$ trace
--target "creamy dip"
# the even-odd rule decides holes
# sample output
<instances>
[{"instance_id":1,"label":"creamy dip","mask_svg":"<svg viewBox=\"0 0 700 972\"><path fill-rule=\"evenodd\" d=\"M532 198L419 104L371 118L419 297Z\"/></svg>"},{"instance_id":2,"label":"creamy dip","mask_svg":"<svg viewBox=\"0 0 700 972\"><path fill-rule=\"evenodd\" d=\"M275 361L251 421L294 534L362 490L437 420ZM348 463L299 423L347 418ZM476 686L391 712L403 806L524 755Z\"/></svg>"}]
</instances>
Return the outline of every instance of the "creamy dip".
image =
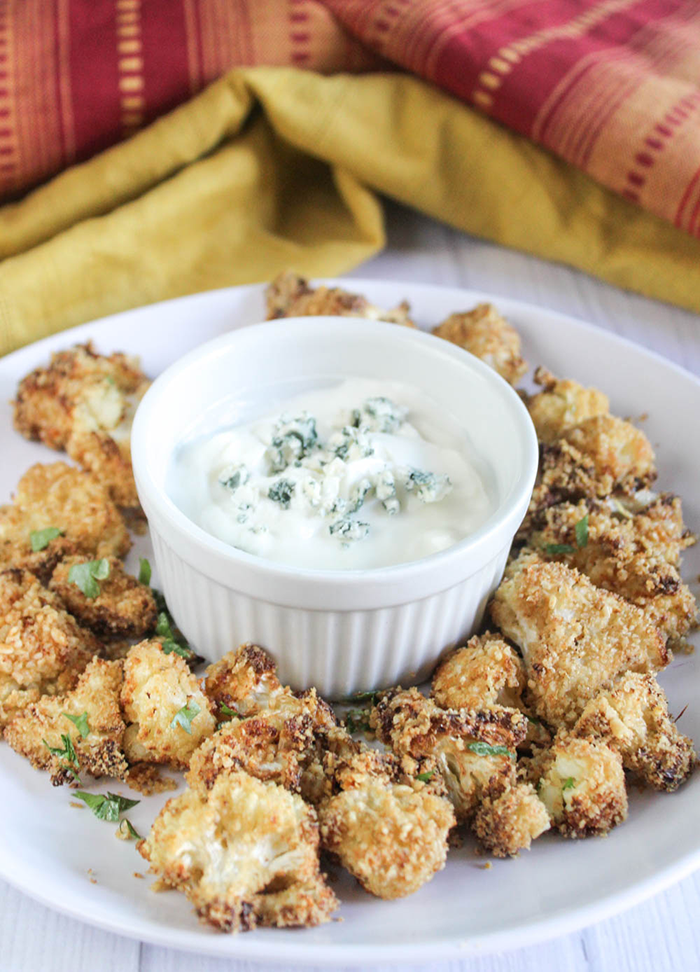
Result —
<instances>
[{"instance_id":1,"label":"creamy dip","mask_svg":"<svg viewBox=\"0 0 700 972\"><path fill-rule=\"evenodd\" d=\"M477 530L493 508L474 463L469 457L463 431L434 403L404 383L349 379L329 388L304 394L284 402L273 414L189 441L176 450L168 490L181 511L210 534L248 553L298 567L332 569L376 568L415 560L447 548Z\"/></svg>"}]
</instances>

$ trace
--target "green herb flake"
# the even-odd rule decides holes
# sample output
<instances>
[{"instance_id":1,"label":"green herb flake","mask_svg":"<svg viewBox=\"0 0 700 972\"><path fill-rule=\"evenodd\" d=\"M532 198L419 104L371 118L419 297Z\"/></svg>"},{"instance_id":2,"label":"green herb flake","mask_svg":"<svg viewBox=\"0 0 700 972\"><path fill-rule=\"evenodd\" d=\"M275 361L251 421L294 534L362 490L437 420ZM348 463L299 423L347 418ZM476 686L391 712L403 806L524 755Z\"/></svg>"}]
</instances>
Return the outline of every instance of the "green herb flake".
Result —
<instances>
[{"instance_id":1,"label":"green herb flake","mask_svg":"<svg viewBox=\"0 0 700 972\"><path fill-rule=\"evenodd\" d=\"M143 839L127 818L123 818L119 824L117 835L123 840L131 840L129 839L139 840Z\"/></svg>"},{"instance_id":2,"label":"green herb flake","mask_svg":"<svg viewBox=\"0 0 700 972\"><path fill-rule=\"evenodd\" d=\"M139 557L139 568L138 581L145 586L149 586L151 581L152 571L150 563L147 558Z\"/></svg>"},{"instance_id":3,"label":"green herb flake","mask_svg":"<svg viewBox=\"0 0 700 972\"><path fill-rule=\"evenodd\" d=\"M544 547L546 552L551 555L568 554L572 554L575 552L575 548L569 544L548 544Z\"/></svg>"},{"instance_id":4,"label":"green herb flake","mask_svg":"<svg viewBox=\"0 0 700 972\"><path fill-rule=\"evenodd\" d=\"M365 709L351 709L346 713L345 720L347 731L351 734L370 731L370 727L368 719L369 712Z\"/></svg>"},{"instance_id":5,"label":"green herb flake","mask_svg":"<svg viewBox=\"0 0 700 972\"><path fill-rule=\"evenodd\" d=\"M493 746L484 742L476 741L478 742L469 743L467 748L479 756L507 756L516 760L516 754L505 746L499 745Z\"/></svg>"},{"instance_id":6,"label":"green herb flake","mask_svg":"<svg viewBox=\"0 0 700 972\"><path fill-rule=\"evenodd\" d=\"M62 534L61 529L54 527L47 527L46 529L30 532L30 541L32 552L39 552L47 548L50 542Z\"/></svg>"},{"instance_id":7,"label":"green herb flake","mask_svg":"<svg viewBox=\"0 0 700 972\"><path fill-rule=\"evenodd\" d=\"M562 786L562 792L567 790L572 789L576 786L576 780L572 777L568 777L564 782Z\"/></svg>"},{"instance_id":8,"label":"green herb flake","mask_svg":"<svg viewBox=\"0 0 700 972\"><path fill-rule=\"evenodd\" d=\"M65 764L64 768L68 770L76 781L80 782L78 772L80 768L77 756L71 737L67 734L61 734L61 739L63 744L63 748L50 746L44 738L42 741L51 754L62 760Z\"/></svg>"},{"instance_id":9,"label":"green herb flake","mask_svg":"<svg viewBox=\"0 0 700 972\"><path fill-rule=\"evenodd\" d=\"M379 697L383 694L385 690L375 690L371 691L358 692L341 701L345 703L344 704L366 702L371 702L373 705Z\"/></svg>"},{"instance_id":10,"label":"green herb flake","mask_svg":"<svg viewBox=\"0 0 700 972\"><path fill-rule=\"evenodd\" d=\"M589 515L588 513L575 524L575 530L576 544L579 549L582 549L586 547L588 543L589 531Z\"/></svg>"},{"instance_id":11,"label":"green herb flake","mask_svg":"<svg viewBox=\"0 0 700 972\"><path fill-rule=\"evenodd\" d=\"M75 791L75 796L84 801L98 819L110 822L118 822L121 813L137 805L140 801L131 799L109 792L105 795L101 794L93 794L83 791Z\"/></svg>"},{"instance_id":12,"label":"green herb flake","mask_svg":"<svg viewBox=\"0 0 700 972\"><path fill-rule=\"evenodd\" d=\"M74 565L70 569L68 579L70 583L74 583L87 598L94 599L100 595L100 586L98 582L109 578L110 566L106 557L99 560L86 562Z\"/></svg>"},{"instance_id":13,"label":"green herb flake","mask_svg":"<svg viewBox=\"0 0 700 972\"><path fill-rule=\"evenodd\" d=\"M430 782L433 776L435 771L429 771L422 773L418 774L416 778L420 781L426 783Z\"/></svg>"},{"instance_id":14,"label":"green herb flake","mask_svg":"<svg viewBox=\"0 0 700 972\"><path fill-rule=\"evenodd\" d=\"M183 644L176 639L172 624L172 620L166 611L161 611L158 615L155 632L156 634L164 639L161 643L161 648L165 654L175 653L187 660L191 659L195 653L192 650L187 644Z\"/></svg>"},{"instance_id":15,"label":"green herb flake","mask_svg":"<svg viewBox=\"0 0 700 972\"><path fill-rule=\"evenodd\" d=\"M236 710L232 709L222 702L219 702L219 709L223 714L228 716L242 718L242 717Z\"/></svg>"},{"instance_id":16,"label":"green herb flake","mask_svg":"<svg viewBox=\"0 0 700 972\"><path fill-rule=\"evenodd\" d=\"M200 705L193 701L188 705L183 706L176 714L169 725L173 728L178 726L191 735L192 730L191 726L192 722L201 710Z\"/></svg>"},{"instance_id":17,"label":"green herb flake","mask_svg":"<svg viewBox=\"0 0 700 972\"><path fill-rule=\"evenodd\" d=\"M65 712L61 714L76 726L80 735L80 737L84 739L88 737L90 731L87 712L83 712L81 715L75 716Z\"/></svg>"}]
</instances>

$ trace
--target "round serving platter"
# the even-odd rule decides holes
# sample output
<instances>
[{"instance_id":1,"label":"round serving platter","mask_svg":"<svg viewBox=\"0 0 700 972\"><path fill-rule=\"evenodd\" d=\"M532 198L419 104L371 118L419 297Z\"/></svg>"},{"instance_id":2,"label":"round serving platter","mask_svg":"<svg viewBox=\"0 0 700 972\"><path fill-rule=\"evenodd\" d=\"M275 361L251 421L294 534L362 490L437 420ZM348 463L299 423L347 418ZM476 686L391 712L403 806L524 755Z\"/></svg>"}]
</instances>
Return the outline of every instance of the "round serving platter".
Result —
<instances>
[{"instance_id":1,"label":"round serving platter","mask_svg":"<svg viewBox=\"0 0 700 972\"><path fill-rule=\"evenodd\" d=\"M631 792L629 819L606 839L568 841L547 834L516 860L484 862L470 842L450 853L446 868L414 896L390 903L370 897L344 872L329 875L342 904L336 921L312 930L263 929L236 936L221 935L199 924L184 896L175 892L152 894L145 863L130 843L115 839L115 827L74 806L69 788L57 789L5 745L0 745L0 876L44 904L99 927L151 943L230 958L319 966L432 962L523 946L575 929L629 907L700 867L700 829L697 825L700 773L673 795ZM455 288L351 279L342 284L387 308L407 298L418 325L429 328L449 314L488 299L519 329L529 363L605 390L617 415L644 416L642 425L657 451L660 488L683 496L686 523L700 529L700 456L695 429L700 408L700 381L666 360L612 334L563 315L512 300ZM47 360L51 352L90 339L105 354L117 349L141 356L144 370L152 377L200 342L264 318L263 287L257 285L204 293L134 310L62 332L0 359L0 502L8 501L19 476L33 463L65 458L19 436L12 428L10 402L20 377ZM688 705L679 727L700 741L700 655L679 655L660 679L675 715ZM143 799L128 815L138 832L145 833L170 793ZM686 552L683 573L697 596L700 549ZM137 572L139 556L149 556L148 537L136 537L127 565ZM113 783L93 787L127 793L126 788Z\"/></svg>"}]
</instances>

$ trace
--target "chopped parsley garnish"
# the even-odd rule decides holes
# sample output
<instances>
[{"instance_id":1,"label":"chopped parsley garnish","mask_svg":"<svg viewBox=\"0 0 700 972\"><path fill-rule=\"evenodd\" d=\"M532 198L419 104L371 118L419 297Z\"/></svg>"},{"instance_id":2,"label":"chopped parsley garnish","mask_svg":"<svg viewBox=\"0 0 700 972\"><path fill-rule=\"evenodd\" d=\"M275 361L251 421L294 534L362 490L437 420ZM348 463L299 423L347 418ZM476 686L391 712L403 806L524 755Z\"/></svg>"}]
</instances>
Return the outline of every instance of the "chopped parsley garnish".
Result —
<instances>
[{"instance_id":1,"label":"chopped parsley garnish","mask_svg":"<svg viewBox=\"0 0 700 972\"><path fill-rule=\"evenodd\" d=\"M370 691L358 692L347 698L341 701L348 703L370 702L373 704L376 702L377 698L384 694L384 690L374 690Z\"/></svg>"},{"instance_id":2,"label":"chopped parsley garnish","mask_svg":"<svg viewBox=\"0 0 700 972\"><path fill-rule=\"evenodd\" d=\"M577 548L582 549L588 545L589 521L589 515L588 513L575 524L575 533Z\"/></svg>"},{"instance_id":3,"label":"chopped parsley garnish","mask_svg":"<svg viewBox=\"0 0 700 972\"><path fill-rule=\"evenodd\" d=\"M88 736L90 731L87 712L83 712L81 715L75 716L65 712L61 714L74 724L78 730L80 735L84 740Z\"/></svg>"},{"instance_id":4,"label":"chopped parsley garnish","mask_svg":"<svg viewBox=\"0 0 700 972\"><path fill-rule=\"evenodd\" d=\"M494 746L483 742L478 741L468 744L467 748L479 756L507 756L516 760L516 754L505 746L501 745Z\"/></svg>"},{"instance_id":5,"label":"chopped parsley garnish","mask_svg":"<svg viewBox=\"0 0 700 972\"><path fill-rule=\"evenodd\" d=\"M84 801L98 819L113 822L117 822L121 813L137 805L140 801L131 799L109 792L105 795L101 794L94 794L83 791L75 791L75 796Z\"/></svg>"},{"instance_id":6,"label":"chopped parsley garnish","mask_svg":"<svg viewBox=\"0 0 700 972\"><path fill-rule=\"evenodd\" d=\"M171 728L179 727L189 734L191 734L192 730L191 724L201 710L200 706L193 701L188 705L183 706L174 716L170 724Z\"/></svg>"},{"instance_id":7,"label":"chopped parsley garnish","mask_svg":"<svg viewBox=\"0 0 700 972\"><path fill-rule=\"evenodd\" d=\"M576 785L576 780L572 777L568 777L563 783L562 787L562 791L565 791L569 789L573 789Z\"/></svg>"},{"instance_id":8,"label":"chopped parsley garnish","mask_svg":"<svg viewBox=\"0 0 700 972\"><path fill-rule=\"evenodd\" d=\"M62 760L65 764L64 768L80 783L78 773L80 768L76 752L69 734L61 734L61 739L63 744L63 748L55 747L50 746L44 738L42 741L51 754Z\"/></svg>"},{"instance_id":9,"label":"chopped parsley garnish","mask_svg":"<svg viewBox=\"0 0 700 972\"><path fill-rule=\"evenodd\" d=\"M188 660L192 659L194 655L193 651L189 646L178 641L172 627L172 620L167 610L159 612L155 632L164 639L161 643L161 648L165 654L175 653Z\"/></svg>"},{"instance_id":10,"label":"chopped parsley garnish","mask_svg":"<svg viewBox=\"0 0 700 972\"><path fill-rule=\"evenodd\" d=\"M350 734L369 731L370 727L368 719L369 714L367 709L350 709L345 716L345 722L347 730Z\"/></svg>"},{"instance_id":11,"label":"chopped parsley garnish","mask_svg":"<svg viewBox=\"0 0 700 972\"><path fill-rule=\"evenodd\" d=\"M430 782L433 776L435 771L429 771L422 773L418 774L416 778L420 781L426 783Z\"/></svg>"},{"instance_id":12,"label":"chopped parsley garnish","mask_svg":"<svg viewBox=\"0 0 700 972\"><path fill-rule=\"evenodd\" d=\"M553 555L564 554L571 554L575 552L575 548L569 544L560 544L554 543L552 544L547 544L545 548L546 552Z\"/></svg>"},{"instance_id":13,"label":"chopped parsley garnish","mask_svg":"<svg viewBox=\"0 0 700 972\"><path fill-rule=\"evenodd\" d=\"M110 573L110 565L106 558L73 565L70 569L68 578L69 582L75 584L86 597L93 599L100 595L100 586L98 582L107 579Z\"/></svg>"},{"instance_id":14,"label":"chopped parsley garnish","mask_svg":"<svg viewBox=\"0 0 700 972\"><path fill-rule=\"evenodd\" d=\"M243 716L235 710L230 708L225 703L221 702L219 704L219 710L225 715L239 718L243 718Z\"/></svg>"},{"instance_id":15,"label":"chopped parsley garnish","mask_svg":"<svg viewBox=\"0 0 700 972\"><path fill-rule=\"evenodd\" d=\"M271 485L268 491L268 497L275 502L279 503L282 509L289 509L291 498L295 489L295 483L287 479L279 479Z\"/></svg>"},{"instance_id":16,"label":"chopped parsley garnish","mask_svg":"<svg viewBox=\"0 0 700 972\"><path fill-rule=\"evenodd\" d=\"M61 529L54 527L47 527L46 529L30 532L30 541L32 552L39 552L45 549L53 539L55 539L62 534Z\"/></svg>"},{"instance_id":17,"label":"chopped parsley garnish","mask_svg":"<svg viewBox=\"0 0 700 972\"><path fill-rule=\"evenodd\" d=\"M119 824L119 836L123 839L130 839L141 840L142 838L140 834L135 829L128 818L123 818Z\"/></svg>"},{"instance_id":18,"label":"chopped parsley garnish","mask_svg":"<svg viewBox=\"0 0 700 972\"><path fill-rule=\"evenodd\" d=\"M147 558L139 557L139 568L138 581L145 586L149 586L151 581L152 571L150 563Z\"/></svg>"}]
</instances>

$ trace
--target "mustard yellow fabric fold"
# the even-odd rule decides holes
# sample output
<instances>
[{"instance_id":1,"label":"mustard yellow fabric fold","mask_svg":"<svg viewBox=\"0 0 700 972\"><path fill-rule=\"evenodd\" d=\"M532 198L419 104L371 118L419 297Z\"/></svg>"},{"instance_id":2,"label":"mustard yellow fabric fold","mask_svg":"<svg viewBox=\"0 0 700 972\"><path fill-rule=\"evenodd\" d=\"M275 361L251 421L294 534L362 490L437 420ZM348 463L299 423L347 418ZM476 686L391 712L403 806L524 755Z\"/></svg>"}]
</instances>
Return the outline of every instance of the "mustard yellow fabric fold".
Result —
<instances>
[{"instance_id":1,"label":"mustard yellow fabric fold","mask_svg":"<svg viewBox=\"0 0 700 972\"><path fill-rule=\"evenodd\" d=\"M236 69L207 90L128 141L64 173L19 202L0 209L0 354L71 325L146 303L216 287L266 280L288 266L308 275L333 275L352 268L379 250L385 241L379 191L477 236L588 271L612 283L697 311L700 307L700 242L600 187L583 174L419 80L400 74L325 77L289 68Z\"/></svg>"}]
</instances>

